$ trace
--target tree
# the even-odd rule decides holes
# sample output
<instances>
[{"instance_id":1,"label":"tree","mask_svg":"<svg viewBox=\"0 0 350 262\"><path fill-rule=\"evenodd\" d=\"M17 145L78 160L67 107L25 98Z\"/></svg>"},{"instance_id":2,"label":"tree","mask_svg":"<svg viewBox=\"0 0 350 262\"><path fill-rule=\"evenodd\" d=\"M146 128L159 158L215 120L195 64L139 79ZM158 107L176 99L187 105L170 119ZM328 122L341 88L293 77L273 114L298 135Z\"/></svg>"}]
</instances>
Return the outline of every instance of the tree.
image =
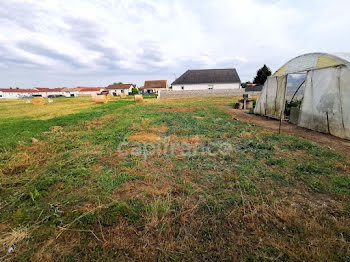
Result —
<instances>
[{"instance_id":1,"label":"tree","mask_svg":"<svg viewBox=\"0 0 350 262\"><path fill-rule=\"evenodd\" d=\"M124 84L121 82L116 82L112 83L116 85L117 84Z\"/></svg>"},{"instance_id":2,"label":"tree","mask_svg":"<svg viewBox=\"0 0 350 262\"><path fill-rule=\"evenodd\" d=\"M255 78L254 79L253 83L256 84L262 84L260 85L264 84L267 78L267 77L271 75L271 71L264 63L264 66L257 71L257 74Z\"/></svg>"},{"instance_id":3,"label":"tree","mask_svg":"<svg viewBox=\"0 0 350 262\"><path fill-rule=\"evenodd\" d=\"M138 94L139 92L139 90L135 87L133 87L132 90L132 94Z\"/></svg>"}]
</instances>

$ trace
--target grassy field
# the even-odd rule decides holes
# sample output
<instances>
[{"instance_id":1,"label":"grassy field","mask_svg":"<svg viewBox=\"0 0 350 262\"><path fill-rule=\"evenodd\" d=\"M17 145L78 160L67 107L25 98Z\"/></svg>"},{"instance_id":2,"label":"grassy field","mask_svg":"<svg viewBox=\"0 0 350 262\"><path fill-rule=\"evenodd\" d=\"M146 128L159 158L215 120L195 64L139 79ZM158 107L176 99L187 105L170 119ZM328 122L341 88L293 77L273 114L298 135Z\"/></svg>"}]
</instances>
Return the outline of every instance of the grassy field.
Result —
<instances>
[{"instance_id":1,"label":"grassy field","mask_svg":"<svg viewBox=\"0 0 350 262\"><path fill-rule=\"evenodd\" d=\"M43 105L26 104L15 101L0 101L0 260L5 261L266 261L350 261L350 175L349 160L331 149L300 138L276 133L236 119L217 106L234 102L234 98L215 98L175 100L162 100L150 99L136 103L129 99L119 99L99 106L86 98L66 98ZM9 246L14 249L8 254Z\"/></svg>"}]
</instances>

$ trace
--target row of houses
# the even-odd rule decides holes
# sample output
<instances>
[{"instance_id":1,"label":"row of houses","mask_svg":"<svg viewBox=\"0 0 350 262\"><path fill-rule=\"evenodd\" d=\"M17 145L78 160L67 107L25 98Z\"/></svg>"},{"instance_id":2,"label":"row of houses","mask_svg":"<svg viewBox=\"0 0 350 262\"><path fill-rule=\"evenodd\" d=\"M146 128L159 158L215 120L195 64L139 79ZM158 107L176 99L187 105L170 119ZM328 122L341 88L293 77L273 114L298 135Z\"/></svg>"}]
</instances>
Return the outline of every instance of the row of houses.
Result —
<instances>
[{"instance_id":1,"label":"row of houses","mask_svg":"<svg viewBox=\"0 0 350 262\"><path fill-rule=\"evenodd\" d=\"M168 90L167 80L146 80L143 87L138 88L137 84L126 84L118 83L112 84L106 87L87 87L65 88L42 88L38 87L31 89L0 89L0 98L23 98L40 96L38 97L61 97L92 96L98 94L110 94L114 96L118 96L122 94L132 94L135 87L140 93L145 94L157 93L161 90ZM226 89L241 89L241 80L235 68L230 68L228 69L216 69L194 70L188 70L171 84L171 90L176 91L189 90Z\"/></svg>"},{"instance_id":2,"label":"row of houses","mask_svg":"<svg viewBox=\"0 0 350 262\"><path fill-rule=\"evenodd\" d=\"M238 89L242 88L240 78L235 68L229 68L225 69L212 69L192 70L188 70L173 82L170 89L174 91L191 90L206 90L210 89L219 90L225 90ZM150 80L145 82L144 86L140 87L141 93L156 93L161 90L165 90L169 89L167 85L167 80ZM133 86L130 84L114 84L107 87L106 89L117 95L121 93L130 92Z\"/></svg>"},{"instance_id":3,"label":"row of houses","mask_svg":"<svg viewBox=\"0 0 350 262\"><path fill-rule=\"evenodd\" d=\"M88 96L93 96L99 94L110 94L114 96L118 96L122 94L126 94L127 95L132 93L134 87L140 92L144 94L156 93L160 90L164 90L168 89L167 82L166 80L147 80L143 86L139 88L136 84L113 84L106 87L81 87L81 86L74 88L44 88L36 87L32 89L8 88L10 89L0 89L0 98L19 98L42 97L65 97Z\"/></svg>"},{"instance_id":4,"label":"row of houses","mask_svg":"<svg viewBox=\"0 0 350 262\"><path fill-rule=\"evenodd\" d=\"M88 87L66 88L43 88L35 87L37 88L29 89L12 88L6 89L0 89L0 98L20 98L43 97L67 97L86 96L90 96L99 93L103 92L104 88L102 87Z\"/></svg>"}]
</instances>

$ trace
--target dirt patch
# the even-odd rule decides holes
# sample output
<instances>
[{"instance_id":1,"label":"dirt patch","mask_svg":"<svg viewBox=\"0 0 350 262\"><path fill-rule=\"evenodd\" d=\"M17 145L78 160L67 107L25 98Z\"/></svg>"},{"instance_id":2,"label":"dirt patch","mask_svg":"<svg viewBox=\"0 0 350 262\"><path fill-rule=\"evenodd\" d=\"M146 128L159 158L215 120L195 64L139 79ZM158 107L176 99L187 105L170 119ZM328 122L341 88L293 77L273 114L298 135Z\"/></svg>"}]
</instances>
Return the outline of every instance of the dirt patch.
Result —
<instances>
[{"instance_id":1,"label":"dirt patch","mask_svg":"<svg viewBox=\"0 0 350 262\"><path fill-rule=\"evenodd\" d=\"M163 140L161 137L153 133L147 132L138 132L140 133L136 133L129 136L129 140L131 141L146 142L159 142Z\"/></svg>"},{"instance_id":2,"label":"dirt patch","mask_svg":"<svg viewBox=\"0 0 350 262\"><path fill-rule=\"evenodd\" d=\"M284 133L301 137L315 142L320 145L327 146L331 147L338 152L343 154L350 158L350 141L346 140L326 134L321 133L311 130L296 126L287 122L283 121L281 129L282 133ZM261 127L269 129L278 132L279 128L279 121L277 120L267 118L262 116L258 116L253 114L248 114L242 110L238 110L234 109L229 106L218 106L222 109L227 113L232 115L239 120L248 122L253 123Z\"/></svg>"}]
</instances>

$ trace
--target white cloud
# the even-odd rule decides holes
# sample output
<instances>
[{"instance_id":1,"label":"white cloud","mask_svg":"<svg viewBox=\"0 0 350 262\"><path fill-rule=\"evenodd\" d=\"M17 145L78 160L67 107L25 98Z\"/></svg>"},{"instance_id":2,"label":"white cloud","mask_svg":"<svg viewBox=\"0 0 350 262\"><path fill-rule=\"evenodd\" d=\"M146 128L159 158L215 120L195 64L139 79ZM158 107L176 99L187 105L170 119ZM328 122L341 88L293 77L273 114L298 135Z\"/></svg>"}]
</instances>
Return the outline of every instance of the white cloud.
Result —
<instances>
[{"instance_id":1,"label":"white cloud","mask_svg":"<svg viewBox=\"0 0 350 262\"><path fill-rule=\"evenodd\" d=\"M350 3L344 0L326 1L288 1L236 0L180 1L148 0L67 1L53 0L42 1L26 0L12 0L0 3L0 65L6 76L1 79L2 87L12 86L31 87L35 85L55 86L104 85L117 81L142 83L145 79L163 79L174 80L174 73L178 76L189 68L236 67L242 80L250 80L261 65L265 63L274 70L294 56L311 51L348 51L350 38L347 34L350 19L347 13Z\"/></svg>"}]
</instances>

